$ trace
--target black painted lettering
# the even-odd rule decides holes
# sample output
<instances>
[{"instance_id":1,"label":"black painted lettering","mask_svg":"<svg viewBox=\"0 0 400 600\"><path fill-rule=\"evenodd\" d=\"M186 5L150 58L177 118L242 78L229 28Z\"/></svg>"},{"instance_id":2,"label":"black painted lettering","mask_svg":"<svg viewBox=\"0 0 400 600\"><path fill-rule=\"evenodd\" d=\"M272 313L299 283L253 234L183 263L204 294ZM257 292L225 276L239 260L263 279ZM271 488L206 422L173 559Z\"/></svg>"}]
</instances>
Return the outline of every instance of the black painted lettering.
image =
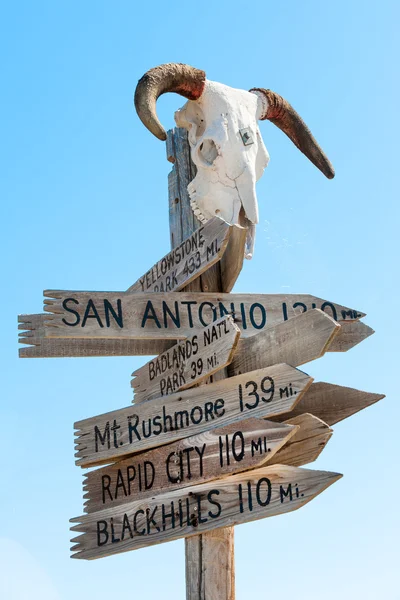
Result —
<instances>
[{"instance_id":1,"label":"black painted lettering","mask_svg":"<svg viewBox=\"0 0 400 600\"><path fill-rule=\"evenodd\" d=\"M130 538L133 538L133 534L129 521L129 519L126 513L125 513L123 518L122 529L121 537L121 541L123 541L125 537L125 532L128 531L129 533Z\"/></svg>"},{"instance_id":2,"label":"black painted lettering","mask_svg":"<svg viewBox=\"0 0 400 600\"><path fill-rule=\"evenodd\" d=\"M205 403L205 418L206 422L214 419L213 408L214 408L213 403L212 401L209 401Z\"/></svg>"},{"instance_id":3,"label":"black painted lettering","mask_svg":"<svg viewBox=\"0 0 400 600\"><path fill-rule=\"evenodd\" d=\"M262 441L261 437L257 439L259 440L252 440L251 443L251 456L254 457L255 453L258 452L259 452L260 456L263 453L262 448Z\"/></svg>"},{"instance_id":4,"label":"black painted lettering","mask_svg":"<svg viewBox=\"0 0 400 600\"><path fill-rule=\"evenodd\" d=\"M71 322L67 321L63 318L62 317L62 322L67 325L70 326L76 326L79 324L80 320L80 316L78 312L68 307L67 304L68 302L72 302L77 305L79 303L76 299L72 298L65 298L62 304L63 309L75 315L76 319L75 322Z\"/></svg>"},{"instance_id":5,"label":"black painted lettering","mask_svg":"<svg viewBox=\"0 0 400 600\"><path fill-rule=\"evenodd\" d=\"M203 410L200 406L196 406L194 407L193 407L190 414L191 420L193 423L197 425L197 424L201 423L203 416ZM198 411L199 415L196 421L195 416L195 412Z\"/></svg>"},{"instance_id":6,"label":"black painted lettering","mask_svg":"<svg viewBox=\"0 0 400 600\"><path fill-rule=\"evenodd\" d=\"M136 470L134 466L133 465L129 465L127 468L127 477L128 491L128 495L131 495L131 483L135 480L136 474Z\"/></svg>"},{"instance_id":7,"label":"black painted lettering","mask_svg":"<svg viewBox=\"0 0 400 600\"><path fill-rule=\"evenodd\" d=\"M97 546L102 546L106 544L108 540L109 536L108 531L108 526L107 521L103 520L99 520L101 521L97 521ZM102 540L101 536L104 536Z\"/></svg>"},{"instance_id":8,"label":"black painted lettering","mask_svg":"<svg viewBox=\"0 0 400 600\"><path fill-rule=\"evenodd\" d=\"M232 440L232 453L235 460L239 462L244 458L245 450L245 442L243 434L240 430L234 433Z\"/></svg>"},{"instance_id":9,"label":"black painted lettering","mask_svg":"<svg viewBox=\"0 0 400 600\"><path fill-rule=\"evenodd\" d=\"M264 477L257 482L256 489L256 499L258 504L263 507L268 505L269 504L271 499L272 487L271 482L268 478ZM264 500L261 499L261 485L266 482L267 487L266 496Z\"/></svg>"},{"instance_id":10,"label":"black painted lettering","mask_svg":"<svg viewBox=\"0 0 400 600\"><path fill-rule=\"evenodd\" d=\"M141 328L145 328L147 320L152 319L157 327L161 329L161 325L158 319L151 301L149 300L146 305L146 306L142 320L141 324Z\"/></svg>"},{"instance_id":11,"label":"black painted lettering","mask_svg":"<svg viewBox=\"0 0 400 600\"><path fill-rule=\"evenodd\" d=\"M94 427L95 439L95 451L98 452L99 450L98 442L99 440L102 446L107 442L107 448L110 449L110 424L108 420L107 422L104 431L103 436L101 433L97 425Z\"/></svg>"},{"instance_id":12,"label":"black painted lettering","mask_svg":"<svg viewBox=\"0 0 400 600\"><path fill-rule=\"evenodd\" d=\"M187 310L189 325L190 328L193 328L193 320L191 308L191 305L195 305L198 303L195 301L181 301L181 305L187 305Z\"/></svg>"},{"instance_id":13,"label":"black painted lettering","mask_svg":"<svg viewBox=\"0 0 400 600\"><path fill-rule=\"evenodd\" d=\"M127 494L127 491L125 486L125 482L122 474L121 469L118 469L117 476L117 480L115 488L115 499L117 499L119 490L121 487L123 490L123 494L126 498Z\"/></svg>"},{"instance_id":14,"label":"black painted lettering","mask_svg":"<svg viewBox=\"0 0 400 600\"><path fill-rule=\"evenodd\" d=\"M175 502L171 501L170 506L170 511L168 514L165 510L165 505L163 504L161 505L162 519L162 526L164 532L166 529L166 519L170 519L171 523L170 527L173 529L175 528L175 516L174 503Z\"/></svg>"},{"instance_id":15,"label":"black painted lettering","mask_svg":"<svg viewBox=\"0 0 400 600\"><path fill-rule=\"evenodd\" d=\"M115 311L113 307L109 301L105 298L104 303L106 326L109 328L111 324L110 319L110 312L117 325L121 328L123 328L123 324L122 305L121 299L117 299L117 311Z\"/></svg>"},{"instance_id":16,"label":"black painted lettering","mask_svg":"<svg viewBox=\"0 0 400 600\"><path fill-rule=\"evenodd\" d=\"M144 472L145 490L151 489L153 485L155 476L155 469L153 464L149 461L145 461L144 464Z\"/></svg>"},{"instance_id":17,"label":"black painted lettering","mask_svg":"<svg viewBox=\"0 0 400 600\"><path fill-rule=\"evenodd\" d=\"M207 522L209 520L206 518L202 518L202 517L201 496L200 495L196 496L197 504L197 508L198 524L203 524Z\"/></svg>"},{"instance_id":18,"label":"black painted lettering","mask_svg":"<svg viewBox=\"0 0 400 600\"><path fill-rule=\"evenodd\" d=\"M199 319L203 327L207 327L211 322L216 320L217 318L215 305L210 302L202 302L199 306L199 311L198 313ZM203 318L203 310L205 306L207 306L211 308L212 312L212 319L210 323L206 323Z\"/></svg>"},{"instance_id":19,"label":"black painted lettering","mask_svg":"<svg viewBox=\"0 0 400 600\"><path fill-rule=\"evenodd\" d=\"M144 510L140 509L135 513L133 520L133 522L134 532L138 535L145 535L145 527L143 527L143 529L139 531L137 527L137 519L140 514L144 516Z\"/></svg>"},{"instance_id":20,"label":"black painted lettering","mask_svg":"<svg viewBox=\"0 0 400 600\"><path fill-rule=\"evenodd\" d=\"M217 399L214 404L214 411L217 417L221 417L225 414L224 401L223 399Z\"/></svg>"},{"instance_id":21,"label":"black painted lettering","mask_svg":"<svg viewBox=\"0 0 400 600\"><path fill-rule=\"evenodd\" d=\"M81 328L85 327L87 319L92 318L96 319L98 323L98 325L102 328L104 327L102 322L95 305L92 299L89 299L83 318ZM93 314L91 314L90 310L91 312L92 310Z\"/></svg>"},{"instance_id":22,"label":"black painted lettering","mask_svg":"<svg viewBox=\"0 0 400 600\"><path fill-rule=\"evenodd\" d=\"M293 485L289 484L285 492L283 485L280 485L280 500L282 504L284 500L284 498L289 497L290 502L291 501L293 500L292 490L292 486Z\"/></svg>"},{"instance_id":23,"label":"black painted lettering","mask_svg":"<svg viewBox=\"0 0 400 600\"><path fill-rule=\"evenodd\" d=\"M175 429L181 429L189 426L189 415L188 411L184 410L182 411L176 411L175 414Z\"/></svg>"},{"instance_id":24,"label":"black painted lettering","mask_svg":"<svg viewBox=\"0 0 400 600\"><path fill-rule=\"evenodd\" d=\"M158 510L158 506L155 506L152 512L148 507L146 510L146 518L147 530L147 534L150 534L151 525L153 525L154 529L158 532L160 532L160 528L159 527L154 519L155 514Z\"/></svg>"},{"instance_id":25,"label":"black painted lettering","mask_svg":"<svg viewBox=\"0 0 400 600\"><path fill-rule=\"evenodd\" d=\"M140 441L141 439L140 433L138 432L137 427L139 422L139 418L138 415L134 414L135 415L128 416L128 425L129 443L131 444L133 441L133 432L135 435L137 440Z\"/></svg>"},{"instance_id":26,"label":"black painted lettering","mask_svg":"<svg viewBox=\"0 0 400 600\"><path fill-rule=\"evenodd\" d=\"M168 456L166 460L166 468L167 476L169 481L174 484L179 483L180 479L179 475L176 477L171 474L170 470L170 466L174 467L174 463L178 457L178 455L173 450ZM172 462L172 465L169 464Z\"/></svg>"},{"instance_id":27,"label":"black painted lettering","mask_svg":"<svg viewBox=\"0 0 400 600\"><path fill-rule=\"evenodd\" d=\"M113 517L110 518L111 534L111 542L113 543L117 543L121 541L120 538L115 537L114 528L114 521Z\"/></svg>"},{"instance_id":28,"label":"black painted lettering","mask_svg":"<svg viewBox=\"0 0 400 600\"><path fill-rule=\"evenodd\" d=\"M250 310L250 319L252 326L256 329L262 329L265 327L266 321L266 312L265 308L262 304L258 303L255 303L251 305ZM259 323L257 323L254 314L256 308L258 308L261 314L261 318Z\"/></svg>"},{"instance_id":29,"label":"black painted lettering","mask_svg":"<svg viewBox=\"0 0 400 600\"><path fill-rule=\"evenodd\" d=\"M179 310L179 306L177 301L174 302L175 311L174 315L168 305L164 300L162 304L164 327L168 329L168 324L167 315L169 315L174 324L177 328L181 327Z\"/></svg>"},{"instance_id":30,"label":"black painted lettering","mask_svg":"<svg viewBox=\"0 0 400 600\"><path fill-rule=\"evenodd\" d=\"M203 448L200 448L196 446L194 448L197 453L199 457L200 467L199 472L200 470L200 476L203 476L203 458L206 447L206 443L204 443L202 447Z\"/></svg>"},{"instance_id":31,"label":"black painted lettering","mask_svg":"<svg viewBox=\"0 0 400 600\"><path fill-rule=\"evenodd\" d=\"M102 503L104 504L106 501L106 497L105 493L108 492L108 494L109 498L112 502L113 498L110 491L111 477L108 475L103 475L102 478Z\"/></svg>"},{"instance_id":32,"label":"black painted lettering","mask_svg":"<svg viewBox=\"0 0 400 600\"><path fill-rule=\"evenodd\" d=\"M218 518L221 514L222 508L221 504L217 501L213 499L213 496L218 496L221 492L217 489L213 489L208 492L207 496L208 502L212 505L216 507L216 512L213 512L209 511L208 514L210 518Z\"/></svg>"}]
</instances>

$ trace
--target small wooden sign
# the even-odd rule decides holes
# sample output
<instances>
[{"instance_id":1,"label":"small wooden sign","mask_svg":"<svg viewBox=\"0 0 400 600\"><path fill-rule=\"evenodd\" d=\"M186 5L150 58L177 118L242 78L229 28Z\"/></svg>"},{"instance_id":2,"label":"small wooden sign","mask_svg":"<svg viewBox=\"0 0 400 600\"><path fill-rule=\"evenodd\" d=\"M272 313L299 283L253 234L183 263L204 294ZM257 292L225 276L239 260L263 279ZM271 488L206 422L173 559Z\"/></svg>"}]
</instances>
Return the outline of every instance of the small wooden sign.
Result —
<instances>
[{"instance_id":1,"label":"small wooden sign","mask_svg":"<svg viewBox=\"0 0 400 600\"><path fill-rule=\"evenodd\" d=\"M68 338L51 338L45 337L44 321L48 318L48 314L33 314L29 315L19 315L18 319L19 337L19 343L24 344L19 350L19 358L26 358L104 357L117 356L142 356L161 354L174 345L174 340L166 339L130 339L104 338L100 339ZM347 351L360 343L375 332L362 321L340 321L341 328L325 350L329 352L336 352ZM300 315L295 318L304 318L313 312L309 311L304 315Z\"/></svg>"},{"instance_id":2,"label":"small wooden sign","mask_svg":"<svg viewBox=\"0 0 400 600\"><path fill-rule=\"evenodd\" d=\"M224 426L249 417L264 418L288 412L292 409L312 382L312 377L283 363L269 368L222 380L209 385L193 388L171 395L167 399L157 398L132 406L80 421L75 424L76 432L76 464L83 467L100 465L123 456L148 449L209 430L214 427Z\"/></svg>"},{"instance_id":3,"label":"small wooden sign","mask_svg":"<svg viewBox=\"0 0 400 600\"><path fill-rule=\"evenodd\" d=\"M181 390L192 387L226 366L230 363L234 355L240 336L240 330L234 323L232 317L227 316L198 331L184 341L180 342L164 353L156 357L134 372L131 384L135 392L134 404L153 398L167 396Z\"/></svg>"},{"instance_id":4,"label":"small wooden sign","mask_svg":"<svg viewBox=\"0 0 400 600\"><path fill-rule=\"evenodd\" d=\"M128 458L108 466L90 471L85 477L83 487L85 502L85 512L93 512L113 506L118 506L132 500L138 500L161 493L217 479L222 476L262 466L272 458L275 454L298 430L299 426L274 423L268 420L251 418L228 426L211 429L203 433L180 440ZM304 422L299 421L304 428Z\"/></svg>"},{"instance_id":5,"label":"small wooden sign","mask_svg":"<svg viewBox=\"0 0 400 600\"><path fill-rule=\"evenodd\" d=\"M304 413L311 413L326 423L331 426L370 406L385 397L385 394L370 393L347 387L321 382L317 382L312 384L296 406L288 414L283 417L274 418L271 420L285 421Z\"/></svg>"},{"instance_id":6,"label":"small wooden sign","mask_svg":"<svg viewBox=\"0 0 400 600\"><path fill-rule=\"evenodd\" d=\"M45 291L44 311L52 313L45 322L45 333L47 337L100 338L143 338L182 339L190 336L194 330L206 327L219 318L231 314L241 330L242 336L248 337L313 308L319 308L330 313L337 320L356 320L365 314L312 296L302 295L283 296L285 295L196 293L136 294L124 292L99 292Z\"/></svg>"},{"instance_id":7,"label":"small wooden sign","mask_svg":"<svg viewBox=\"0 0 400 600\"><path fill-rule=\"evenodd\" d=\"M292 466L301 466L315 461L327 444L333 433L332 429L324 422L313 415L305 413L284 421L285 424L295 425L299 428L290 439L268 462L269 465L276 464L284 464Z\"/></svg>"},{"instance_id":8,"label":"small wooden sign","mask_svg":"<svg viewBox=\"0 0 400 600\"><path fill-rule=\"evenodd\" d=\"M318 358L323 355L339 332L342 327L328 315L320 310L315 309L290 319L248 338L240 340L233 359L228 369L229 377L282 362L289 364L296 367Z\"/></svg>"},{"instance_id":9,"label":"small wooden sign","mask_svg":"<svg viewBox=\"0 0 400 600\"><path fill-rule=\"evenodd\" d=\"M232 226L217 217L213 217L159 261L126 291L131 292L167 292L178 291L195 279L215 263L220 260L227 247Z\"/></svg>"},{"instance_id":10,"label":"small wooden sign","mask_svg":"<svg viewBox=\"0 0 400 600\"><path fill-rule=\"evenodd\" d=\"M140 501L135 501L72 519L71 523L78 523L70 528L75 532L83 532L71 541L75 544L71 549L74 558L87 559L98 558L190 536L204 533L213 529L239 524L285 513L299 508L314 498L342 476L337 473L310 470L280 465L275 465L236 475L208 483L173 491Z\"/></svg>"}]
</instances>

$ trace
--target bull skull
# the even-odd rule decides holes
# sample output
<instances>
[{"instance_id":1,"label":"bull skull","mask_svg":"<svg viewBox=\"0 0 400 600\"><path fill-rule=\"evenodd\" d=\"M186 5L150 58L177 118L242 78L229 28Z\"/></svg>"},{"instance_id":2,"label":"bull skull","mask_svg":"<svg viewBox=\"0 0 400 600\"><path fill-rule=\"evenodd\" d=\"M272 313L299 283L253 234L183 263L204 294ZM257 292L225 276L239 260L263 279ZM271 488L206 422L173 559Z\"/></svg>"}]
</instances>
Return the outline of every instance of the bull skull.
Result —
<instances>
[{"instance_id":1,"label":"bull skull","mask_svg":"<svg viewBox=\"0 0 400 600\"><path fill-rule=\"evenodd\" d=\"M166 133L159 121L156 112L156 99L165 92L175 92L187 98L188 102L175 113L176 124L187 129L192 159L197 168L197 174L188 187L192 209L199 220L204 223L217 214L229 223L243 225L248 228L245 257L252 258L255 234L255 226L258 222L258 208L255 187L269 161L269 155L261 136L257 121L268 119L281 129L306 156L329 178L334 178L334 169L301 118L285 99L270 90L255 88L248 91L231 88L219 83L207 80L204 72L187 65L171 63L151 69L139 80L135 94L135 104L138 115L146 127L159 139L166 140Z\"/></svg>"}]
</instances>

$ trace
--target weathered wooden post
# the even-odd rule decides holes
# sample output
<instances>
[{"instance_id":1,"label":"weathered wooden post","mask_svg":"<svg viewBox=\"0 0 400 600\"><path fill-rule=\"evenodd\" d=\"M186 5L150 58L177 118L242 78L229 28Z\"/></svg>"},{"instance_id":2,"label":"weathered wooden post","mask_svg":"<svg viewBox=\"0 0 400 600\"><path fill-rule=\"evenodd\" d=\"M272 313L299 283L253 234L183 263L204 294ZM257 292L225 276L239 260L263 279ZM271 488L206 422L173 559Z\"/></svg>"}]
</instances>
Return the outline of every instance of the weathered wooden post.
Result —
<instances>
[{"instance_id":1,"label":"weathered wooden post","mask_svg":"<svg viewBox=\"0 0 400 600\"><path fill-rule=\"evenodd\" d=\"M234 527L220 529L185 539L186 581L186 600L235 600L234 540ZM196 168L191 159L186 130L178 128L168 131L167 146L167 159L174 165L168 179L169 213L171 249L175 248L201 225L191 209L187 186L196 175ZM244 249L240 258L237 247L227 248L225 262L220 261L186 287L184 291L222 292L231 290L223 290L223 276L221 270L228 259L237 265L237 276L240 271ZM214 375L214 379L227 377L226 368Z\"/></svg>"},{"instance_id":2,"label":"weathered wooden post","mask_svg":"<svg viewBox=\"0 0 400 600\"><path fill-rule=\"evenodd\" d=\"M325 351L346 351L370 335L373 331L360 321L364 313L311 295L299 294L230 294L242 267L244 255L251 257L258 214L254 185L269 160L255 121L268 119L281 128L327 177L333 178L334 170L300 117L281 96L257 87L250 93L205 80L205 73L183 64L168 64L149 71L139 82L135 98L137 112L145 125L158 139L167 140L167 158L173 165L168 181L171 250L124 292L45 291L44 315L20 315L21 342L31 347L20 350L20 357L158 355L133 373L134 405L75 422L76 464L81 467L102 467L84 475L84 515L72 519L72 556L79 559L97 558L185 537L187 600L235 600L233 525L297 510L339 479L341 474L298 468L315 460L332 434L330 426L379 400L384 396L314 381L296 367L323 355ZM176 113L177 128L166 134L156 116L155 103L160 94L173 90L194 101Z\"/></svg>"}]
</instances>

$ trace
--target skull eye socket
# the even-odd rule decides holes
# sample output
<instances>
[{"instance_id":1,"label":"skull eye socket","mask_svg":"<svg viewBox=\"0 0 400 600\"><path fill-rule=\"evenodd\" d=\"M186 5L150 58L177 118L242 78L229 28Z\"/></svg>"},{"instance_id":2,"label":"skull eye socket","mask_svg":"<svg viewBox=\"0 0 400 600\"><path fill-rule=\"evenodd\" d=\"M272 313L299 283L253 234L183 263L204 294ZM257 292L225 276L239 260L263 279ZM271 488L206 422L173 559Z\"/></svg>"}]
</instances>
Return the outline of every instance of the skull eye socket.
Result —
<instances>
[{"instance_id":1,"label":"skull eye socket","mask_svg":"<svg viewBox=\"0 0 400 600\"><path fill-rule=\"evenodd\" d=\"M213 140L209 139L205 139L201 144L198 151L199 157L207 166L211 166L217 157L218 153L217 148Z\"/></svg>"}]
</instances>

